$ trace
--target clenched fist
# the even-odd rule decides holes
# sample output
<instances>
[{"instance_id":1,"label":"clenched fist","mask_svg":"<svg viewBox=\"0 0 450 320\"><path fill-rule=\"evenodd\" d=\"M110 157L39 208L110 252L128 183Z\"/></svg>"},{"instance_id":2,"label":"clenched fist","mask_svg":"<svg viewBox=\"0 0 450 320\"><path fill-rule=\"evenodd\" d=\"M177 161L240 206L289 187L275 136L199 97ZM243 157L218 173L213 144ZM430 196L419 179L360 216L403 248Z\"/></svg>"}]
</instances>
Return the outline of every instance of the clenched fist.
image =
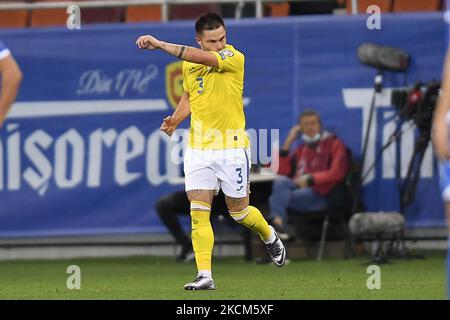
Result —
<instances>
[{"instance_id":1,"label":"clenched fist","mask_svg":"<svg viewBox=\"0 0 450 320\"><path fill-rule=\"evenodd\" d=\"M166 132L165 133L169 136L171 136L176 129L177 128L177 124L173 117L171 116L169 116L163 119L163 121L162 126L161 124L160 131Z\"/></svg>"},{"instance_id":2,"label":"clenched fist","mask_svg":"<svg viewBox=\"0 0 450 320\"><path fill-rule=\"evenodd\" d=\"M161 41L160 41L154 37L149 35L142 35L144 36L140 36L136 41L136 45L141 49L145 49L152 50L157 49L161 47Z\"/></svg>"}]
</instances>

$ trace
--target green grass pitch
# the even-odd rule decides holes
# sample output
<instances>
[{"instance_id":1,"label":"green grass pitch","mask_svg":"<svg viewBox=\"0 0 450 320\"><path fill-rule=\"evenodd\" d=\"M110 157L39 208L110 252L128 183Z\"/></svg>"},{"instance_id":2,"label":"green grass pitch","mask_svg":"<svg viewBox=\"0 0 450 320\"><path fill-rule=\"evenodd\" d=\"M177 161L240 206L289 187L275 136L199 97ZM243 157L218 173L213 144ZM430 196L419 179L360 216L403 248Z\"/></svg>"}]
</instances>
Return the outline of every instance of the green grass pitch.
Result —
<instances>
[{"instance_id":1,"label":"green grass pitch","mask_svg":"<svg viewBox=\"0 0 450 320\"><path fill-rule=\"evenodd\" d=\"M327 259L321 262L306 260L292 261L283 268L278 268L273 265L262 265L246 262L240 258L231 258L215 259L213 273L217 288L215 291L183 291L184 283L193 280L196 271L194 263L175 263L172 258L143 257L80 259L49 261L26 261L0 262L0 299L175 299L212 299L217 300L238 299L242 300L255 299L295 300L300 299L445 299L445 286L444 253L427 254L426 259L394 259L392 264L381 264L381 290L368 290L367 285L367 266L361 264L367 260L362 258L347 260ZM68 290L65 284L70 275L65 272L69 265L78 265L81 270L81 290Z\"/></svg>"}]
</instances>

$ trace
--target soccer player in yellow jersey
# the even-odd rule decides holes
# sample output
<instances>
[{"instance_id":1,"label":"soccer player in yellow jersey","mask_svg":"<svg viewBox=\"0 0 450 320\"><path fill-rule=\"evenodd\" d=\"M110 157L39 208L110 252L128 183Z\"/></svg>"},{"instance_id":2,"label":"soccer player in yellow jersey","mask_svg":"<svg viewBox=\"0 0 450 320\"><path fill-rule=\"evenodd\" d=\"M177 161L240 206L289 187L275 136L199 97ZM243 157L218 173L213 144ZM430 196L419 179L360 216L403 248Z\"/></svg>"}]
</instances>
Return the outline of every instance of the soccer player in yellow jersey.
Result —
<instances>
[{"instance_id":1,"label":"soccer player in yellow jersey","mask_svg":"<svg viewBox=\"0 0 450 320\"><path fill-rule=\"evenodd\" d=\"M192 240L198 272L196 279L183 287L188 290L210 290L215 289L211 271L211 260L214 238L210 220L210 211L213 198L221 187L225 195L227 207L234 220L258 233L264 242L275 265L283 267L286 257L286 250L274 229L268 224L259 210L249 204L249 172L251 163L249 156L249 140L245 132L245 117L243 109L244 61L244 55L226 42L226 29L221 17L210 12L199 17L195 24L197 42L201 49L165 42L148 35L140 36L136 42L139 48L152 50L159 49L180 59L184 60L182 69L184 93L173 115L165 118L160 129L170 136L184 119L191 115L191 124L189 144L184 157L185 187L191 206Z\"/></svg>"}]
</instances>

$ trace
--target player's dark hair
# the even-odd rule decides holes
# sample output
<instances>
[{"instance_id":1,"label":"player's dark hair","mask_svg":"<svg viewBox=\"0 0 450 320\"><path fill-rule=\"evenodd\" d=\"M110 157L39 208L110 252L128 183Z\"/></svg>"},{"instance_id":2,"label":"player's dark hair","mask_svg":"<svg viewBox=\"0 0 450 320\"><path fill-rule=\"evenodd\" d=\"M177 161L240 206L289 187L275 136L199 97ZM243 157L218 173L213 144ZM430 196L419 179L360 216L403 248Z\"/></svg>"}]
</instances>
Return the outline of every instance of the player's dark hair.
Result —
<instances>
[{"instance_id":1,"label":"player's dark hair","mask_svg":"<svg viewBox=\"0 0 450 320\"><path fill-rule=\"evenodd\" d=\"M315 110L311 109L305 109L300 115L298 119L299 121L300 122L303 117L308 116L316 116L319 121L320 125L321 123L321 118L319 114Z\"/></svg>"},{"instance_id":2,"label":"player's dark hair","mask_svg":"<svg viewBox=\"0 0 450 320\"><path fill-rule=\"evenodd\" d=\"M218 15L214 13L207 13L203 14L197 19L195 23L195 27L196 33L200 34L201 33L205 30L214 30L222 26L225 28L225 25L223 19Z\"/></svg>"}]
</instances>

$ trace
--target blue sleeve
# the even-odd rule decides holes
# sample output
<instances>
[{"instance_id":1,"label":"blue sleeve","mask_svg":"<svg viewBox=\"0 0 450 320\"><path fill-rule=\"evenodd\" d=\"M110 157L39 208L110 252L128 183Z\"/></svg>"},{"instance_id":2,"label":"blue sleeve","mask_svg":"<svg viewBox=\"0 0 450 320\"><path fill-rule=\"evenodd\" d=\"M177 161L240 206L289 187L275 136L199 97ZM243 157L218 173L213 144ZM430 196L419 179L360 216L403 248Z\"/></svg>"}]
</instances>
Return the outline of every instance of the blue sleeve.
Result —
<instances>
[{"instance_id":1,"label":"blue sleeve","mask_svg":"<svg viewBox=\"0 0 450 320\"><path fill-rule=\"evenodd\" d=\"M8 49L0 39L0 59L1 59L8 55L11 52Z\"/></svg>"}]
</instances>

